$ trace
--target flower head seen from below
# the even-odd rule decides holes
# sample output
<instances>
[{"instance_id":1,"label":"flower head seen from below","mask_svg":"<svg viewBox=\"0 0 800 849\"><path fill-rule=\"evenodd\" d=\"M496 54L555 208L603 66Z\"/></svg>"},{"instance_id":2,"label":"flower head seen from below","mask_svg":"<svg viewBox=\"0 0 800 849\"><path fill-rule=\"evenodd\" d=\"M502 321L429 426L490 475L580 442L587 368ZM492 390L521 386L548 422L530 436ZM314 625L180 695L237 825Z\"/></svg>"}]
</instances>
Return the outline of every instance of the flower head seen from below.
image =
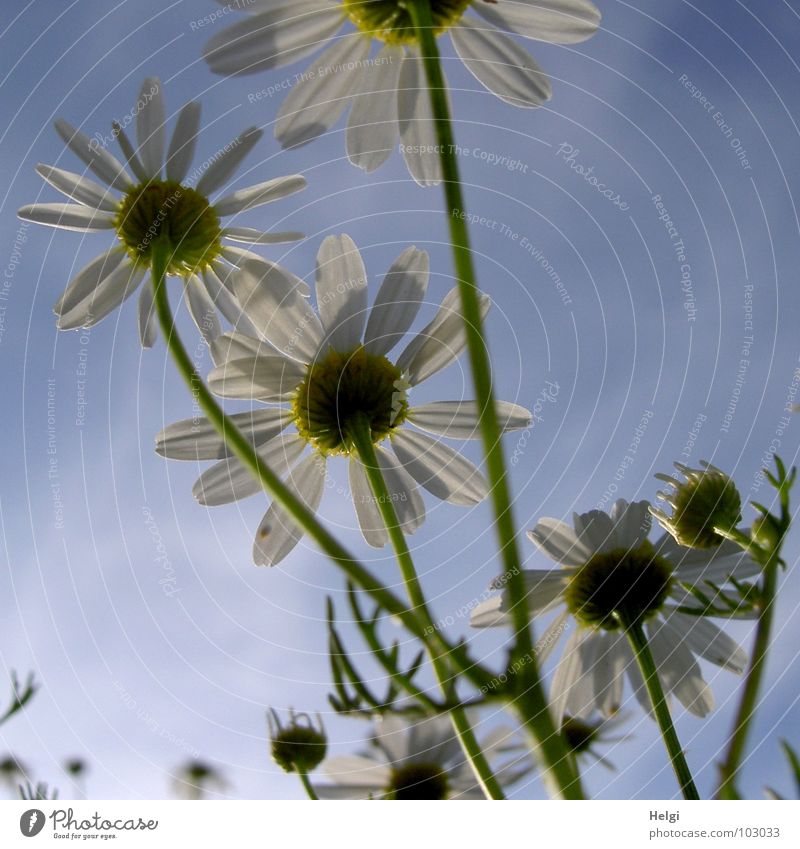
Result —
<instances>
[{"instance_id":1,"label":"flower head seen from below","mask_svg":"<svg viewBox=\"0 0 800 849\"><path fill-rule=\"evenodd\" d=\"M205 47L205 57L212 71L224 75L248 74L279 67L313 53L326 41L334 40L305 73L297 74L292 88L281 107L275 129L277 139L285 148L302 144L328 131L351 103L345 141L350 162L370 173L386 161L398 140L411 176L421 185L433 185L440 180L435 130L429 109L423 65L409 8L410 0L256 0L243 5L248 16L214 36ZM587 0L431 0L430 9L436 37L448 33L463 64L487 90L516 107L536 107L551 96L550 80L525 49L505 32L554 43L571 44L591 38L600 23L600 12ZM337 35L347 22L356 29ZM372 56L373 41L379 48Z\"/></svg>"},{"instance_id":2,"label":"flower head seen from below","mask_svg":"<svg viewBox=\"0 0 800 849\"><path fill-rule=\"evenodd\" d=\"M575 515L573 527L555 519L542 519L528 536L560 569L524 571L530 615L538 617L558 611L539 641L539 661L544 662L565 631L572 629L553 677L552 700L556 717L584 719L596 710L605 716L613 716L622 706L624 682L626 675L640 704L649 712L648 696L625 634L625 623L643 623L665 693L674 695L688 711L704 717L714 706L713 695L701 672L698 657L741 675L748 659L742 649L711 621L688 610L698 608L688 587L724 586L730 579L740 580L756 574L760 567L733 544L725 542L711 551L686 549L666 534L653 544L647 539L651 522L648 503L616 501L610 515L600 510ZM477 606L470 621L475 628L510 624L507 591Z\"/></svg>"},{"instance_id":3,"label":"flower head seen from below","mask_svg":"<svg viewBox=\"0 0 800 849\"><path fill-rule=\"evenodd\" d=\"M348 235L326 237L318 252L316 279L317 314L299 291L299 284L281 289L272 283L271 276L240 275L236 280L238 300L258 335L224 334L210 348L217 366L209 377L209 387L221 397L265 403L270 406L233 416L266 463L282 475L310 510L317 510L328 481L327 467L332 458L346 457L349 467L349 487L361 531L370 546L383 547L389 536L355 447L353 433L369 434L402 530L412 534L424 521L425 511L419 485L444 501L469 507L481 502L488 492L487 482L475 466L441 439L478 439L479 405L469 401L450 400L412 406L410 395L419 384L455 361L467 341L457 288L448 292L432 321L393 359L388 356L410 328L425 299L429 274L427 253L412 247L402 251L388 271L371 308L367 310L367 277L362 257ZM262 491L259 483L240 460L226 456L225 444L209 424L189 419L166 428L157 438L157 452L171 459L218 460L195 484L194 494L205 506L228 503ZM277 502L268 509L255 536L254 559L258 565L276 565L297 545L303 533ZM504 431L526 428L532 419L529 411L513 403L497 402L497 413ZM489 299L481 296L482 312L488 311Z\"/></svg>"},{"instance_id":4,"label":"flower head seen from below","mask_svg":"<svg viewBox=\"0 0 800 849\"><path fill-rule=\"evenodd\" d=\"M320 799L369 799L414 800L483 799L484 795L453 731L452 723L446 715L409 722L395 716L387 716L377 721L369 749L360 755L331 757L322 766L332 781L326 784L316 783L315 789ZM514 736L509 729L500 727L481 740L481 749L490 762L495 761L494 773L501 785L510 786L533 769L532 760L515 756L502 762L498 760Z\"/></svg>"},{"instance_id":5,"label":"flower head seen from below","mask_svg":"<svg viewBox=\"0 0 800 849\"><path fill-rule=\"evenodd\" d=\"M301 175L281 177L232 192L212 202L210 196L226 185L263 134L253 126L241 134L190 172L199 133L200 104L191 101L179 111L172 135L167 145L165 107L160 80L147 77L127 122L135 120L138 147L134 147L121 123L114 122L111 135L89 137L60 118L54 126L69 148L105 185L99 184L85 175L42 164L36 169L46 182L74 202L68 203L35 203L18 210L20 218L53 227L81 232L114 231L116 243L78 272L54 307L60 330L94 326L134 293L150 271L155 244L164 244L170 258L166 273L183 279L187 309L208 342L221 333L218 313L238 327L242 317L232 294L233 280L242 267L251 265L263 272L274 266L256 253L227 243L268 244L299 240L303 235L295 232L263 232L250 227L225 227L220 220L292 194L306 187ZM138 309L140 338L143 346L150 347L157 337L152 285L141 286ZM108 150L106 144L116 139L123 154L125 165Z\"/></svg>"},{"instance_id":6,"label":"flower head seen from below","mask_svg":"<svg viewBox=\"0 0 800 849\"><path fill-rule=\"evenodd\" d=\"M272 710L267 713L271 739L271 755L276 764L286 772L308 773L316 769L326 756L327 748L327 740L321 720L317 717L317 727L315 727L310 717L306 713L296 714L291 710L288 724L283 725L276 711Z\"/></svg>"},{"instance_id":7,"label":"flower head seen from below","mask_svg":"<svg viewBox=\"0 0 800 849\"><path fill-rule=\"evenodd\" d=\"M672 487L672 492L658 492L658 497L672 508L671 516L662 510L651 507L651 513L679 544L695 548L713 548L719 546L724 539L715 529L732 531L741 519L741 497L732 479L726 474L711 464L701 462L702 469L692 469L676 462L676 469L685 477L685 482L680 482L673 477L661 474L655 476Z\"/></svg>"}]
</instances>

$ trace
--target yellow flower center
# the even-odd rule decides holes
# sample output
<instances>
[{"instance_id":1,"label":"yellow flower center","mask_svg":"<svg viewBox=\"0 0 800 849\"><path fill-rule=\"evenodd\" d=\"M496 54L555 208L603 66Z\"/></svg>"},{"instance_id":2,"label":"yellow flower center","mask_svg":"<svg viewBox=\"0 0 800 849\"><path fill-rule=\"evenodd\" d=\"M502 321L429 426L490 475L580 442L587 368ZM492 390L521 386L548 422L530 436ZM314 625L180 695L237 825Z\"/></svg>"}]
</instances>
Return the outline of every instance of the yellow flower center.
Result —
<instances>
[{"instance_id":1,"label":"yellow flower center","mask_svg":"<svg viewBox=\"0 0 800 849\"><path fill-rule=\"evenodd\" d=\"M333 349L311 365L293 400L294 419L300 436L323 454L350 454L353 449L351 429L358 423L369 423L372 441L376 443L384 439L404 421L408 407L407 398L407 386L399 369L384 357L368 354L362 345L345 353Z\"/></svg>"},{"instance_id":2,"label":"yellow flower center","mask_svg":"<svg viewBox=\"0 0 800 849\"><path fill-rule=\"evenodd\" d=\"M631 551L621 548L597 554L574 572L564 592L564 596L568 609L584 626L611 630L616 630L630 623L645 621L659 610L668 596L672 580L672 566L666 559L658 555L650 543Z\"/></svg>"},{"instance_id":3,"label":"yellow flower center","mask_svg":"<svg viewBox=\"0 0 800 849\"><path fill-rule=\"evenodd\" d=\"M411 16L408 10L406 0L342 0L347 15L360 30L369 35L390 44L409 44L418 42ZM433 20L435 36L439 36L461 19L471 0L430 0L431 15Z\"/></svg>"},{"instance_id":4,"label":"yellow flower center","mask_svg":"<svg viewBox=\"0 0 800 849\"><path fill-rule=\"evenodd\" d=\"M157 239L166 239L171 247L168 273L183 276L200 271L211 263L221 252L221 230L219 218L207 199L195 190L174 181L146 181L129 190L123 199L115 222L118 236L135 262L149 265L153 246Z\"/></svg>"}]
</instances>

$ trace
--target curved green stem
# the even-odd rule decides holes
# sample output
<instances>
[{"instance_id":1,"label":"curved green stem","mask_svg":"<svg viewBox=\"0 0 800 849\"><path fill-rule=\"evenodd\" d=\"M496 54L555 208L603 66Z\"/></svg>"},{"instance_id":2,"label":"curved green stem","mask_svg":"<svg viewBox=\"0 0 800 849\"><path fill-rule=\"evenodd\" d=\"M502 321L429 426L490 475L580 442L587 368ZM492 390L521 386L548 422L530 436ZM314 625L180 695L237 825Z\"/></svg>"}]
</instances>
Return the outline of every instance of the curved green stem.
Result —
<instances>
[{"instance_id":1,"label":"curved green stem","mask_svg":"<svg viewBox=\"0 0 800 849\"><path fill-rule=\"evenodd\" d=\"M393 502L377 458L368 421L354 423L349 433L360 459L394 550L413 609L422 621L427 631L433 631L435 627L403 532L399 524ZM477 740L463 708L454 705L448 712L464 752L487 798L504 799L504 794ZM446 699L453 695L454 683L448 654L442 655L433 648L429 652L436 679Z\"/></svg>"},{"instance_id":2,"label":"curved green stem","mask_svg":"<svg viewBox=\"0 0 800 849\"><path fill-rule=\"evenodd\" d=\"M526 600L526 590L517 543L499 425L493 395L490 363L485 345L475 272L472 257L446 88L428 0L407 0L406 5L414 23L422 55L436 131L453 253L466 332L468 352L478 405L482 412L480 424L497 530L516 640L510 666L518 672L517 711L526 728L537 741L537 747L565 798L582 798L580 777L573 767L565 745L552 720L540 677Z\"/></svg>"},{"instance_id":3,"label":"curved green stem","mask_svg":"<svg viewBox=\"0 0 800 849\"><path fill-rule=\"evenodd\" d=\"M310 800L318 800L319 798L306 772L302 771L298 771L298 775L307 795Z\"/></svg>"},{"instance_id":4,"label":"curved green stem","mask_svg":"<svg viewBox=\"0 0 800 849\"><path fill-rule=\"evenodd\" d=\"M737 799L736 781L744 756L749 728L758 704L758 697L763 677L770 642L777 584L778 567L780 562L780 548L776 547L771 553L764 566L762 586L760 590L759 611L752 654L746 675L742 696L733 725L734 729L725 758L720 768L720 785L717 796L726 799Z\"/></svg>"},{"instance_id":5,"label":"curved green stem","mask_svg":"<svg viewBox=\"0 0 800 849\"><path fill-rule=\"evenodd\" d=\"M685 799L696 800L700 798L689 768L673 723L654 660L641 621L630 623L624 623L625 631L642 675L671 763Z\"/></svg>"}]
</instances>

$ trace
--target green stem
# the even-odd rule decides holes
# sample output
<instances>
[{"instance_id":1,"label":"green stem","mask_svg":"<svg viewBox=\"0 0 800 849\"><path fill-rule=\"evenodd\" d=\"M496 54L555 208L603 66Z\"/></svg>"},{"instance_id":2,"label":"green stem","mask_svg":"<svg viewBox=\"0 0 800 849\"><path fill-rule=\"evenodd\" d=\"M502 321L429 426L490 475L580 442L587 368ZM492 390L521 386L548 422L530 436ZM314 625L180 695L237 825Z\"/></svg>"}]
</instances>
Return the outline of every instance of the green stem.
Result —
<instances>
[{"instance_id":1,"label":"green stem","mask_svg":"<svg viewBox=\"0 0 800 849\"><path fill-rule=\"evenodd\" d=\"M318 800L319 798L310 781L306 772L302 771L298 771L298 775L307 795L310 800Z\"/></svg>"},{"instance_id":2,"label":"green stem","mask_svg":"<svg viewBox=\"0 0 800 849\"><path fill-rule=\"evenodd\" d=\"M399 524L393 501L377 459L369 424L366 419L352 424L349 433L363 467L396 555L412 607L429 633L435 628L404 534ZM454 705L448 712L466 757L487 798L500 800L505 796L477 740L463 708ZM450 657L431 648L429 653L436 678L446 700L454 694L454 680L451 674Z\"/></svg>"},{"instance_id":3,"label":"green stem","mask_svg":"<svg viewBox=\"0 0 800 849\"><path fill-rule=\"evenodd\" d=\"M624 623L625 631L642 675L671 763L685 799L696 800L700 798L675 729L652 654L641 622L637 621L632 623Z\"/></svg>"},{"instance_id":4,"label":"green stem","mask_svg":"<svg viewBox=\"0 0 800 849\"><path fill-rule=\"evenodd\" d=\"M752 655L747 672L742 696L733 725L734 729L725 758L720 768L721 779L717 797L728 799L739 799L736 782L745 752L748 732L758 704L758 697L766 664L766 659L770 643L777 585L778 567L780 560L780 545L772 550L764 566L762 586L760 592L760 606Z\"/></svg>"},{"instance_id":5,"label":"green stem","mask_svg":"<svg viewBox=\"0 0 800 849\"><path fill-rule=\"evenodd\" d=\"M497 531L510 601L510 611L516 639L510 666L518 674L517 710L526 728L536 740L542 756L565 798L582 798L580 777L571 764L566 747L552 720L540 676L526 602L526 590L517 543L499 424L493 396L490 362L485 345L475 272L472 257L446 88L428 0L407 0L406 6L413 20L421 51L435 124L452 246L466 333L468 352L478 405L481 410L480 425Z\"/></svg>"}]
</instances>

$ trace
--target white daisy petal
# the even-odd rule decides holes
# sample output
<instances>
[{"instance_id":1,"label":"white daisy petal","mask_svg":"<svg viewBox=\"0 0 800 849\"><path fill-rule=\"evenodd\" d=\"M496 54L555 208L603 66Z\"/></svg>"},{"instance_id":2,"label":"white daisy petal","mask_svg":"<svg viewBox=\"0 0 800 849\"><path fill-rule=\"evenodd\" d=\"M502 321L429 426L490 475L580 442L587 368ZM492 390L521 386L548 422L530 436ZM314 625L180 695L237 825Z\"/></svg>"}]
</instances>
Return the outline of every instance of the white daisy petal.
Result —
<instances>
[{"instance_id":1,"label":"white daisy petal","mask_svg":"<svg viewBox=\"0 0 800 849\"><path fill-rule=\"evenodd\" d=\"M62 312L57 322L58 329L63 330L92 327L132 295L142 281L147 269L126 259L121 263L97 285L95 289L73 308Z\"/></svg>"},{"instance_id":2,"label":"white daisy petal","mask_svg":"<svg viewBox=\"0 0 800 849\"><path fill-rule=\"evenodd\" d=\"M546 662L556 646L560 638L563 634L570 626L570 615L568 610L564 609L561 613L556 616L542 634L536 641L534 648L537 662L541 666Z\"/></svg>"},{"instance_id":3,"label":"white daisy petal","mask_svg":"<svg viewBox=\"0 0 800 849\"><path fill-rule=\"evenodd\" d=\"M608 513L602 510L593 510L582 514L573 513L573 524L577 535L593 553L596 553L613 550L617 545L614 523Z\"/></svg>"},{"instance_id":4,"label":"white daisy petal","mask_svg":"<svg viewBox=\"0 0 800 849\"><path fill-rule=\"evenodd\" d=\"M306 188L307 183L304 177L300 175L291 175L273 179L251 187L235 191L217 200L214 204L214 210L221 217L240 213L291 195Z\"/></svg>"},{"instance_id":5,"label":"white daisy petal","mask_svg":"<svg viewBox=\"0 0 800 849\"><path fill-rule=\"evenodd\" d=\"M261 523L257 531L253 554L256 565L275 565L288 555L302 537L304 532L284 510L280 505L273 503ZM316 512L324 491L326 475L326 465L324 459L316 454L310 454L294 468L287 481L288 485L309 510Z\"/></svg>"},{"instance_id":6,"label":"white daisy petal","mask_svg":"<svg viewBox=\"0 0 800 849\"><path fill-rule=\"evenodd\" d=\"M210 349L213 361L217 366L221 366L230 361L264 354L272 353L271 349L260 340L240 332L236 331L223 334L212 342Z\"/></svg>"},{"instance_id":7,"label":"white daisy petal","mask_svg":"<svg viewBox=\"0 0 800 849\"><path fill-rule=\"evenodd\" d=\"M208 294L215 306L227 321L236 327L242 319L242 311L241 307L233 295L223 283L214 266L202 270L201 277ZM230 274L235 275L239 270L231 267ZM228 277L228 272L222 266L221 270L224 276Z\"/></svg>"},{"instance_id":8,"label":"white daisy petal","mask_svg":"<svg viewBox=\"0 0 800 849\"><path fill-rule=\"evenodd\" d=\"M676 575L681 581L691 584L699 584L705 592L704 582L708 581L719 585L725 583L732 577L738 580L745 580L759 574L761 570L758 564L741 551L735 543L725 541L715 549L691 549L679 545L670 534L666 534L655 543L656 550L674 565Z\"/></svg>"},{"instance_id":9,"label":"white daisy petal","mask_svg":"<svg viewBox=\"0 0 800 849\"><path fill-rule=\"evenodd\" d=\"M392 445L395 453L404 467L418 483L438 498L457 505L472 506L481 502L489 493L489 485L485 478L471 462L448 446L424 434L406 429L400 429L392 435Z\"/></svg>"},{"instance_id":10,"label":"white daisy petal","mask_svg":"<svg viewBox=\"0 0 800 849\"><path fill-rule=\"evenodd\" d=\"M400 72L398 96L398 115L401 150L409 172L415 181L422 186L437 185L441 180L441 170L434 122L431 114L429 98L422 60L418 54L410 53L403 58Z\"/></svg>"},{"instance_id":11,"label":"white daisy petal","mask_svg":"<svg viewBox=\"0 0 800 849\"><path fill-rule=\"evenodd\" d=\"M406 534L412 534L423 524L425 517L424 502L413 480L393 456L380 446L376 446L375 451L383 476L401 528Z\"/></svg>"},{"instance_id":12,"label":"white daisy petal","mask_svg":"<svg viewBox=\"0 0 800 849\"><path fill-rule=\"evenodd\" d=\"M152 285L146 285L141 288L138 300L138 322L140 341L142 348L149 348L154 345L157 337L158 327L157 317L154 305L154 293Z\"/></svg>"},{"instance_id":13,"label":"white daisy petal","mask_svg":"<svg viewBox=\"0 0 800 849\"><path fill-rule=\"evenodd\" d=\"M199 102L191 101L182 108L178 116L168 149L166 163L166 178L173 181L182 182L188 173L194 156L200 123L201 107Z\"/></svg>"},{"instance_id":14,"label":"white daisy petal","mask_svg":"<svg viewBox=\"0 0 800 849\"><path fill-rule=\"evenodd\" d=\"M560 602L567 580L567 574L562 569L534 570L524 569L522 573L524 577L526 590L526 604L531 614L538 614L546 612L556 602ZM501 576L493 582L494 589L506 586L508 582L505 576Z\"/></svg>"},{"instance_id":15,"label":"white daisy petal","mask_svg":"<svg viewBox=\"0 0 800 849\"><path fill-rule=\"evenodd\" d=\"M106 189L89 179L80 175L51 166L39 163L35 169L43 179L63 194L79 203L95 209L116 214L120 201Z\"/></svg>"},{"instance_id":16,"label":"white daisy petal","mask_svg":"<svg viewBox=\"0 0 800 849\"><path fill-rule=\"evenodd\" d=\"M139 158L144 169L149 177L160 177L164 158L165 136L165 109L160 79L156 77L148 77L143 82L137 104L138 111L136 123L137 137L139 148Z\"/></svg>"},{"instance_id":17,"label":"white daisy petal","mask_svg":"<svg viewBox=\"0 0 800 849\"><path fill-rule=\"evenodd\" d=\"M578 684L585 672L581 648L583 641L591 638L591 632L585 629L577 628L568 638L561 657L553 677L551 687L551 708L556 719L559 723L567 712L567 706L570 699L571 692Z\"/></svg>"},{"instance_id":18,"label":"white daisy petal","mask_svg":"<svg viewBox=\"0 0 800 849\"><path fill-rule=\"evenodd\" d=\"M95 174L111 187L124 190L132 187L132 183L123 166L116 158L95 139L91 139L63 119L57 119L54 124L56 130L67 145Z\"/></svg>"},{"instance_id":19,"label":"white daisy petal","mask_svg":"<svg viewBox=\"0 0 800 849\"><path fill-rule=\"evenodd\" d=\"M591 37L596 32L602 16L596 6L588 0L503 0L503 2L490 4L480 0L473 0L471 7L484 18L499 28L509 30L532 38L550 42L567 44L581 42Z\"/></svg>"},{"instance_id":20,"label":"white daisy petal","mask_svg":"<svg viewBox=\"0 0 800 849\"><path fill-rule=\"evenodd\" d=\"M297 362L277 354L260 354L254 357L230 360L212 370L208 379L209 388L220 397L236 399L251 399L276 402L289 399L305 375L305 369Z\"/></svg>"},{"instance_id":21,"label":"white daisy petal","mask_svg":"<svg viewBox=\"0 0 800 849\"><path fill-rule=\"evenodd\" d=\"M700 717L706 716L714 708L714 700L712 692L704 680L699 666L682 636L665 626L663 620L651 620L647 626L650 649L665 690L672 693L690 713Z\"/></svg>"},{"instance_id":22,"label":"white daisy petal","mask_svg":"<svg viewBox=\"0 0 800 849\"><path fill-rule=\"evenodd\" d=\"M360 528L366 542L374 548L381 548L387 544L389 539L387 530L376 501L373 495L362 464L357 458L352 457L349 464L349 478L351 494Z\"/></svg>"},{"instance_id":23,"label":"white daisy petal","mask_svg":"<svg viewBox=\"0 0 800 849\"><path fill-rule=\"evenodd\" d=\"M614 546L631 550L641 547L647 539L651 528L652 518L649 512L649 505L648 501L628 502L623 499L618 499L614 504L611 511L611 518L614 525L614 533L615 539Z\"/></svg>"},{"instance_id":24,"label":"white daisy petal","mask_svg":"<svg viewBox=\"0 0 800 849\"><path fill-rule=\"evenodd\" d=\"M259 336L285 355L306 363L311 362L319 348L323 337L322 325L308 302L300 293L299 280L279 266L271 266L268 273L260 276L255 273L252 266L242 267L232 281L237 299L255 328Z\"/></svg>"},{"instance_id":25,"label":"white daisy petal","mask_svg":"<svg viewBox=\"0 0 800 849\"><path fill-rule=\"evenodd\" d=\"M407 377L412 386L420 383L448 365L458 356L466 345L466 334L458 289L454 288L445 297L435 317L409 344L397 360L397 366ZM491 302L487 296L479 293L480 316L485 317Z\"/></svg>"},{"instance_id":26,"label":"white daisy petal","mask_svg":"<svg viewBox=\"0 0 800 849\"><path fill-rule=\"evenodd\" d=\"M359 32L341 36L316 60L312 69L300 78L283 101L278 113L275 128L275 137L283 148L294 147L307 143L326 132L334 125L350 102L361 77L363 60L370 54L371 40Z\"/></svg>"},{"instance_id":27,"label":"white daisy petal","mask_svg":"<svg viewBox=\"0 0 800 849\"><path fill-rule=\"evenodd\" d=\"M359 91L354 98L347 125L346 142L348 157L351 163L369 173L378 168L390 155L398 139L397 95L403 52L399 46L387 44L378 52L374 66L366 66L362 69L361 84Z\"/></svg>"},{"instance_id":28,"label":"white daisy petal","mask_svg":"<svg viewBox=\"0 0 800 849\"><path fill-rule=\"evenodd\" d=\"M262 491L262 485L249 468L236 457L228 457L215 464L203 473L193 487L193 494L199 503L205 506L218 506L240 500ZM258 454L268 467L281 476L285 475L299 459L305 448L305 443L295 434L283 436L277 436L258 449Z\"/></svg>"},{"instance_id":29,"label":"white daisy petal","mask_svg":"<svg viewBox=\"0 0 800 849\"><path fill-rule=\"evenodd\" d=\"M346 233L339 236L328 236L319 248L316 264L316 290L318 311L325 331L324 344L340 351L349 351L361 342L366 317L367 295L367 277L362 257L352 239Z\"/></svg>"},{"instance_id":30,"label":"white daisy petal","mask_svg":"<svg viewBox=\"0 0 800 849\"><path fill-rule=\"evenodd\" d=\"M306 296L310 294L310 287L304 281L281 266L268 260L253 252L236 246L224 245L222 251L222 257L233 266L255 276L256 281L270 281L270 285L276 287L281 292L288 292L295 291L299 294ZM228 288L233 290L235 295L235 283L240 275L230 275L223 281Z\"/></svg>"},{"instance_id":31,"label":"white daisy petal","mask_svg":"<svg viewBox=\"0 0 800 849\"><path fill-rule=\"evenodd\" d=\"M96 257L80 270L68 285L64 293L54 305L53 310L57 315L70 311L92 294L99 284L117 268L123 261L128 259L126 252L122 247L116 246Z\"/></svg>"},{"instance_id":32,"label":"white daisy petal","mask_svg":"<svg viewBox=\"0 0 800 849\"><path fill-rule=\"evenodd\" d=\"M706 660L741 675L746 669L748 658L744 650L730 637L706 618L690 616L665 609L663 627L670 632L676 641L683 639L694 653Z\"/></svg>"},{"instance_id":33,"label":"white daisy petal","mask_svg":"<svg viewBox=\"0 0 800 849\"><path fill-rule=\"evenodd\" d=\"M441 401L410 408L406 418L417 427L428 432L455 439L480 439L479 424L481 408L476 401ZM502 432L507 432L528 428L531 424L531 414L527 409L512 403L501 401L495 401L496 412Z\"/></svg>"},{"instance_id":34,"label":"white daisy petal","mask_svg":"<svg viewBox=\"0 0 800 849\"><path fill-rule=\"evenodd\" d=\"M249 127L225 147L219 157L214 160L199 180L195 189L201 194L208 197L226 184L233 176L241 164L263 135L263 131L255 127ZM219 212L215 204L215 211Z\"/></svg>"},{"instance_id":35,"label":"white daisy petal","mask_svg":"<svg viewBox=\"0 0 800 849\"><path fill-rule=\"evenodd\" d=\"M566 698L565 707L566 713L571 716L583 719L587 718L594 712L596 699L595 680L595 669L598 644L597 639L598 633L589 632L580 642L577 647L579 671L570 688Z\"/></svg>"},{"instance_id":36,"label":"white daisy petal","mask_svg":"<svg viewBox=\"0 0 800 849\"><path fill-rule=\"evenodd\" d=\"M324 769L327 775L338 784L347 786L372 787L382 790L389 785L391 776L389 767L385 764L380 763L371 757L357 756L339 756L326 759Z\"/></svg>"},{"instance_id":37,"label":"white daisy petal","mask_svg":"<svg viewBox=\"0 0 800 849\"><path fill-rule=\"evenodd\" d=\"M631 659L624 638L617 634L609 632L599 632L595 637L595 653L592 673L594 681L595 705L598 711L605 716L614 715L621 707L623 695L625 665Z\"/></svg>"},{"instance_id":38,"label":"white daisy petal","mask_svg":"<svg viewBox=\"0 0 800 849\"><path fill-rule=\"evenodd\" d=\"M214 426L205 419L192 418L173 423L159 433L156 438L156 453L169 459L194 461L207 460L219 460L232 455ZM273 407L234 414L230 416L237 428L253 445L260 445L279 435L288 425L291 420L291 412L285 408Z\"/></svg>"},{"instance_id":39,"label":"white daisy petal","mask_svg":"<svg viewBox=\"0 0 800 849\"><path fill-rule=\"evenodd\" d=\"M550 99L552 92L549 78L525 49L503 33L485 28L465 17L450 30L455 49L466 67L485 88L505 102L515 106L529 108L538 106Z\"/></svg>"},{"instance_id":40,"label":"white daisy petal","mask_svg":"<svg viewBox=\"0 0 800 849\"><path fill-rule=\"evenodd\" d=\"M321 44L336 33L344 21L344 12L340 4L321 0L292 0L275 7L270 7L227 28L213 37L205 46L203 54L212 72L224 76L247 74L275 68L295 61L317 50Z\"/></svg>"},{"instance_id":41,"label":"white daisy petal","mask_svg":"<svg viewBox=\"0 0 800 849\"><path fill-rule=\"evenodd\" d=\"M584 539L579 537L574 529L565 523L555 519L545 517L540 520L534 529L528 532L528 537L549 557L556 562L566 566L578 567L587 562L593 555L595 551L589 547Z\"/></svg>"},{"instance_id":42,"label":"white daisy petal","mask_svg":"<svg viewBox=\"0 0 800 849\"><path fill-rule=\"evenodd\" d=\"M18 212L18 216L24 220L61 229L83 232L92 232L115 228L116 215L108 212L101 212L96 209L83 205L66 203L39 203L22 207Z\"/></svg>"},{"instance_id":43,"label":"white daisy petal","mask_svg":"<svg viewBox=\"0 0 800 849\"><path fill-rule=\"evenodd\" d=\"M374 736L375 744L381 749L391 764L398 764L404 761L410 754L409 746L410 738L408 732L408 722L396 715L388 714L380 717L375 723Z\"/></svg>"},{"instance_id":44,"label":"white daisy petal","mask_svg":"<svg viewBox=\"0 0 800 849\"><path fill-rule=\"evenodd\" d=\"M403 251L390 268L385 277L369 315L364 337L366 351L374 355L385 356L403 336L413 323L426 293L429 276L429 258L427 252L412 246Z\"/></svg>"},{"instance_id":45,"label":"white daisy petal","mask_svg":"<svg viewBox=\"0 0 800 849\"><path fill-rule=\"evenodd\" d=\"M117 121L112 122L113 133L125 157L127 166L130 168L136 178L141 182L148 180L149 176L141 162L134 146L130 140L125 130Z\"/></svg>"},{"instance_id":46,"label":"white daisy petal","mask_svg":"<svg viewBox=\"0 0 800 849\"><path fill-rule=\"evenodd\" d=\"M319 800L368 800L381 798L384 792L385 784L347 784L343 783L331 784L324 784L315 782L313 786Z\"/></svg>"},{"instance_id":47,"label":"white daisy petal","mask_svg":"<svg viewBox=\"0 0 800 849\"><path fill-rule=\"evenodd\" d=\"M282 232L266 232L247 227L228 227L223 230L223 237L235 241L252 244L276 244L299 241L304 238L304 233L294 231Z\"/></svg>"},{"instance_id":48,"label":"white daisy petal","mask_svg":"<svg viewBox=\"0 0 800 849\"><path fill-rule=\"evenodd\" d=\"M476 605L470 614L470 626L476 628L498 627L512 624L512 618L507 608L504 598L498 595Z\"/></svg>"},{"instance_id":49,"label":"white daisy petal","mask_svg":"<svg viewBox=\"0 0 800 849\"><path fill-rule=\"evenodd\" d=\"M193 275L184 282L184 289L185 301L189 312L195 324L208 345L221 334L222 330L214 302L209 296L205 287L199 278Z\"/></svg>"}]
</instances>

